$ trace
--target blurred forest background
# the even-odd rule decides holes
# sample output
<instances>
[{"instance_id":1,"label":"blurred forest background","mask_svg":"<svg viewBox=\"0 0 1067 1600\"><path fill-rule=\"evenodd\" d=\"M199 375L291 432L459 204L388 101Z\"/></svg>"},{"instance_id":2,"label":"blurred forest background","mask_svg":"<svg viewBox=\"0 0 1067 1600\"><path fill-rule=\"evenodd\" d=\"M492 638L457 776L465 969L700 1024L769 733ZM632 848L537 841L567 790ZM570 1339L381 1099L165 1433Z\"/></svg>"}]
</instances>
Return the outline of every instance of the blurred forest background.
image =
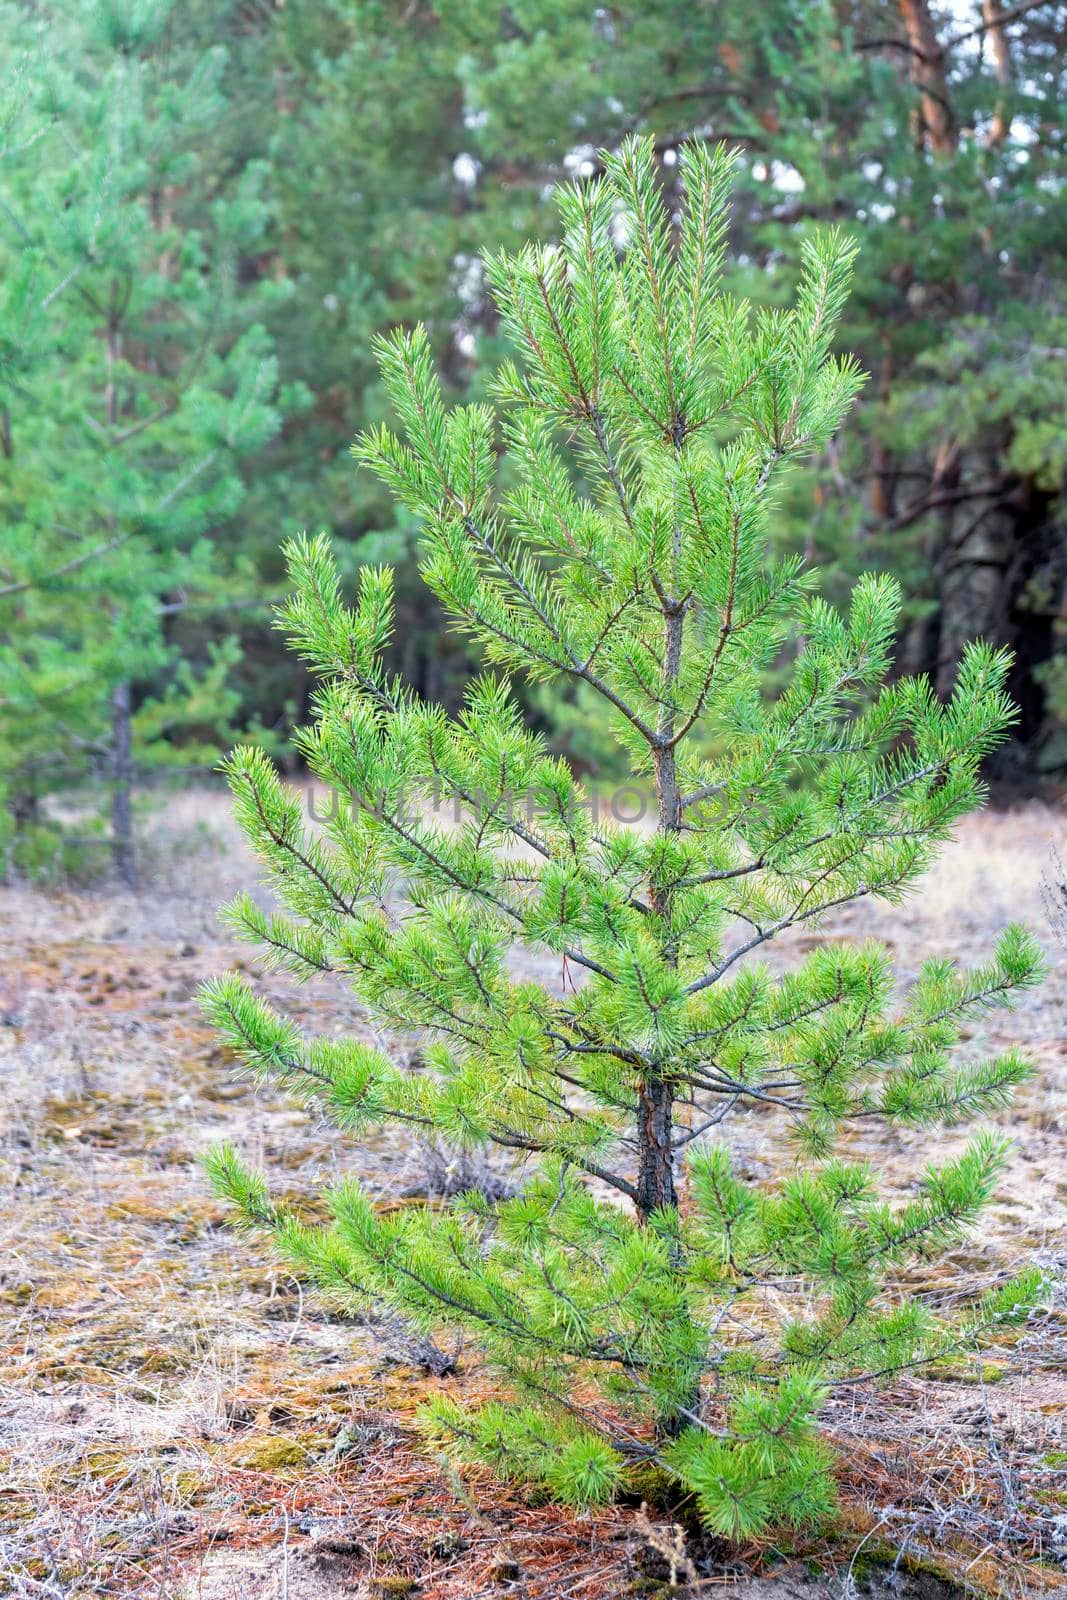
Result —
<instances>
[{"instance_id":1,"label":"blurred forest background","mask_svg":"<svg viewBox=\"0 0 1067 1600\"><path fill-rule=\"evenodd\" d=\"M759 303L790 301L803 239L819 225L840 224L861 244L857 286L840 335L870 376L856 415L824 456L793 476L782 499L776 537L818 562L831 597L871 566L898 574L908 599L898 663L949 688L962 643L980 634L1014 649L1019 726L989 776L1015 793L1059 783L1067 770L1067 427L1066 4L993 0L761 0L509 0L19 0L0 5L0 837L8 874L48 875L109 865L134 880L135 797L162 777L205 772L239 731L281 748L306 709L307 684L270 625L283 588L279 543L302 528L329 530L350 575L364 561L399 565L396 667L424 693L455 705L472 666L418 579L416 529L347 454L354 433L384 415L371 335L396 323L424 320L455 398L482 394L502 351L478 256L552 231L551 185L597 172L597 151L636 129L654 133L668 184L683 139L725 140L744 152L732 238L732 290ZM611 776L611 756L581 699L533 693L529 716L583 771Z\"/></svg>"}]
</instances>

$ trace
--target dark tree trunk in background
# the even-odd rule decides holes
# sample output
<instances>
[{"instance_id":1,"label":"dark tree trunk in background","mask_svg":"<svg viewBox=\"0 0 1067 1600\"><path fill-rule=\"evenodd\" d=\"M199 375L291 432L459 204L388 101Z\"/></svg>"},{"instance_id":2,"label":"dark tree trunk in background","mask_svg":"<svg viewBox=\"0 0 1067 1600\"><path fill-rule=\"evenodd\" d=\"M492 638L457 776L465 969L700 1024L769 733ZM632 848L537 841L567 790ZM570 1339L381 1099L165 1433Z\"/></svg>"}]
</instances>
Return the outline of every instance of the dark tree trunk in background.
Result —
<instances>
[{"instance_id":1,"label":"dark tree trunk in background","mask_svg":"<svg viewBox=\"0 0 1067 1600\"><path fill-rule=\"evenodd\" d=\"M1008 688L1019 714L1011 738L987 760L987 772L995 782L1016 787L1032 785L1039 770L1042 744L1048 735L1050 708L1041 670L1057 655L1056 626L1067 598L1067 530L1056 521L1056 497L1030 479L1006 472L991 482L990 470L997 462L968 460L955 451L941 452L931 479L931 499L958 489L962 498L939 509L926 545L930 574L931 610L914 624L901 644L901 670L928 673L942 697L951 694L962 649L977 637L1011 650L1014 660ZM989 483L988 495L964 498L968 483Z\"/></svg>"},{"instance_id":2,"label":"dark tree trunk in background","mask_svg":"<svg viewBox=\"0 0 1067 1600\"><path fill-rule=\"evenodd\" d=\"M112 722L111 770L112 797L111 802L111 823L113 860L119 880L127 887L136 887L137 880L133 831L132 808L133 767L132 752L131 691L128 681L116 685L111 698Z\"/></svg>"}]
</instances>

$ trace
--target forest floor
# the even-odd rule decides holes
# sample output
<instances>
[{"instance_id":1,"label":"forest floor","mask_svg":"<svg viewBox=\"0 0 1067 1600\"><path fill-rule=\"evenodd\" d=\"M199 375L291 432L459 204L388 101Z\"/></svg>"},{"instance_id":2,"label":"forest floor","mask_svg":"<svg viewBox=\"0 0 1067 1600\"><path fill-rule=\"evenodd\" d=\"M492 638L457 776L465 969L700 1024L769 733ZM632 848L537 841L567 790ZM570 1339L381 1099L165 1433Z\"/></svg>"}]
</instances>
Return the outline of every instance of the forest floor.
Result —
<instances>
[{"instance_id":1,"label":"forest floor","mask_svg":"<svg viewBox=\"0 0 1067 1600\"><path fill-rule=\"evenodd\" d=\"M891 945L904 980L931 953L981 961L1005 920L1030 920L1057 963L1049 980L1016 1014L993 1012L971 1042L975 1051L1025 1043L1039 1070L1001 1122L1016 1139L1011 1164L979 1237L909 1281L944 1302L1035 1260L1050 1274L1047 1305L1018 1336L935 1376L913 1375L832 1403L824 1423L840 1449L841 1520L837 1534L781 1546L726 1547L675 1528L669 1513L622 1505L582 1516L537 1503L476 1473L460 1479L419 1445L410 1418L435 1383L469 1396L483 1383L472 1353L451 1378L432 1379L385 1350L371 1331L333 1317L227 1227L196 1162L207 1144L228 1135L290 1195L312 1196L336 1167L353 1166L387 1205L425 1176L425 1154L386 1139L355 1149L297 1105L238 1081L194 1000L199 981L234 964L257 973L247 947L233 946L215 923L217 902L255 882L255 867L232 830L222 796L203 792L174 803L150 820L146 886L140 895L0 890L0 1065L4 1086L0 1148L0 1592L62 1600L111 1595L179 1600L332 1600L412 1595L413 1600L606 1600L639 1595L701 1596L733 1588L743 1600L809 1600L865 1594L944 1600L972 1591L1021 1596L1063 1592L1067 1539L1067 1311L1062 1288L1067 1255L1067 956L1044 917L1039 886L1064 818L1038 806L971 819L920 892L902 908L858 906L791 944L876 935ZM853 1142L903 1193L928 1161L963 1137L867 1130ZM271 974L258 987L319 1030L358 1028L355 1005L342 989L304 988ZM748 1176L772 1176L791 1159L771 1116L738 1117L730 1133Z\"/></svg>"}]
</instances>

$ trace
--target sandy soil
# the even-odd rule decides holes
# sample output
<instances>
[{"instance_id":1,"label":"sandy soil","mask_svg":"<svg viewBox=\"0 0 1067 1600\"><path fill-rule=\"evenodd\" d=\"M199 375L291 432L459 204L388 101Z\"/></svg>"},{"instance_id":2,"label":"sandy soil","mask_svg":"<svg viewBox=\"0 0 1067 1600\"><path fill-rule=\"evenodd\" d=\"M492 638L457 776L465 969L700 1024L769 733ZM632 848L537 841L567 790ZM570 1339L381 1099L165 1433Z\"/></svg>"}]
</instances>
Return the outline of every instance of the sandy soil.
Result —
<instances>
[{"instance_id":1,"label":"sandy soil","mask_svg":"<svg viewBox=\"0 0 1067 1600\"><path fill-rule=\"evenodd\" d=\"M727 1549L676 1532L666 1517L623 1506L582 1518L531 1503L477 1475L462 1482L419 1449L409 1418L432 1382L367 1330L337 1321L227 1229L195 1160L207 1143L228 1134L293 1195L311 1196L335 1167L351 1166L387 1200L425 1175L424 1154L391 1138L354 1149L301 1108L235 1080L193 997L201 979L236 962L255 972L247 947L232 947L216 928L215 905L256 876L218 794L194 793L152 821L146 889L139 895L0 890L0 1062L5 1090L0 1135L0 1592L31 1596L145 1595L172 1600L315 1600L409 1594L431 1600L505 1596L581 1600L737 1586L747 1600L792 1600L858 1592L946 1600L964 1582L1004 1594L1040 1594L1062 1586L1067 1542L1067 1310L1055 1283L1067 1259L1067 960L1044 916L1039 885L1065 818L1039 807L972 819L915 900L899 910L866 904L792 943L875 934L892 945L904 980L932 952L979 961L1004 921L1022 916L1043 934L1056 965L1048 982L1017 1014L995 1013L970 1043L977 1052L1024 1042L1040 1068L1003 1121L1017 1140L1008 1175L979 1238L926 1273L921 1287L947 1297L1035 1259L1050 1273L1049 1304L1016 1341L935 1381L916 1376L835 1402L826 1421L842 1447L842 1535L788 1549ZM355 1029L356 1009L342 988L301 988L272 975L258 985L285 1009L323 1029ZM929 1135L865 1131L855 1142L904 1190L933 1153ZM788 1158L771 1117L747 1116L730 1133L752 1175L774 1173ZM480 1383L475 1360L461 1357L459 1376L443 1381L469 1393Z\"/></svg>"}]
</instances>

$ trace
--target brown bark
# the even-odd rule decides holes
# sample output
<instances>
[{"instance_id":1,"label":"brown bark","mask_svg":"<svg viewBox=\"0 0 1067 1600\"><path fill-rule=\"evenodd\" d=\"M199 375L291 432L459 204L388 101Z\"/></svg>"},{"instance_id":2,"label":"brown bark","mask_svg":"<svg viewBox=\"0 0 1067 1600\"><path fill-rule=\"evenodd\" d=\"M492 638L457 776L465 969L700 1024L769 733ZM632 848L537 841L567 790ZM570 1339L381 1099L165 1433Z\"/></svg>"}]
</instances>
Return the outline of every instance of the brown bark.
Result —
<instances>
[{"instance_id":1,"label":"brown bark","mask_svg":"<svg viewBox=\"0 0 1067 1600\"><path fill-rule=\"evenodd\" d=\"M657 1209L676 1206L677 1198L672 1147L673 1105L673 1086L665 1079L657 1078L643 1085L639 1093L638 1124L637 1133L640 1151L637 1185L639 1218L644 1222Z\"/></svg>"},{"instance_id":2,"label":"brown bark","mask_svg":"<svg viewBox=\"0 0 1067 1600\"><path fill-rule=\"evenodd\" d=\"M945 53L940 44L927 0L900 0L902 18L910 50L909 57L911 79L920 92L919 127L919 143L937 153L944 154L956 149L956 127L947 85L945 65Z\"/></svg>"},{"instance_id":3,"label":"brown bark","mask_svg":"<svg viewBox=\"0 0 1067 1600\"><path fill-rule=\"evenodd\" d=\"M1013 80L1013 69L1009 42L1001 19L1003 14L1000 0L983 0L982 11L1001 93L998 97L988 141L991 147L999 146L1007 136L1011 120L1007 104L1008 96Z\"/></svg>"}]
</instances>

